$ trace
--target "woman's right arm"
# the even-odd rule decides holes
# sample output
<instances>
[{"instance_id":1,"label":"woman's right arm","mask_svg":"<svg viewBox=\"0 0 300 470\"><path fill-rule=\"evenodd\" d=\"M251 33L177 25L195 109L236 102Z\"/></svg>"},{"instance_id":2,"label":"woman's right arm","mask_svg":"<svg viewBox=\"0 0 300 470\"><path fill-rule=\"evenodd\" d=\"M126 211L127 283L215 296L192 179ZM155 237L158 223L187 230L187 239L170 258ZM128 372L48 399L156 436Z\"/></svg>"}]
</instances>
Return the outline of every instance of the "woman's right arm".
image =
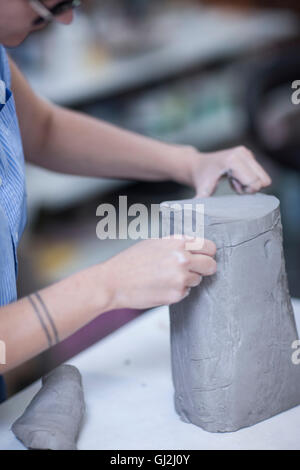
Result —
<instances>
[{"instance_id":1,"label":"woman's right arm","mask_svg":"<svg viewBox=\"0 0 300 470\"><path fill-rule=\"evenodd\" d=\"M201 249L189 241L189 252L185 248L186 240L164 239L162 240L148 240L138 244L105 262L75 274L53 285L0 309L0 340L6 345L6 365L0 365L0 373L3 374L68 337L106 311L121 308L130 308L145 309L161 305L176 303L187 295L190 288L196 286L201 282L202 276L214 274L216 270L216 264L213 258L216 250L212 242L206 241Z\"/></svg>"}]
</instances>

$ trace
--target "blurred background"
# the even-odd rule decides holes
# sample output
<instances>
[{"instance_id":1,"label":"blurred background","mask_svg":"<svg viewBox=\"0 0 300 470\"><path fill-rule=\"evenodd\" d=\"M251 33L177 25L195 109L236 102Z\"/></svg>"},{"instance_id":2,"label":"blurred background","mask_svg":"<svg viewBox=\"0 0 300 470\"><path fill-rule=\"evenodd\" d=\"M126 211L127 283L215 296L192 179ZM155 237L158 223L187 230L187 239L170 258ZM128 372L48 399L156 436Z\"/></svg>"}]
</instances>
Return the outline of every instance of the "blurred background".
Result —
<instances>
[{"instance_id":1,"label":"blurred background","mask_svg":"<svg viewBox=\"0 0 300 470\"><path fill-rule=\"evenodd\" d=\"M192 145L203 151L211 151L242 144L249 146L273 177L274 183L270 191L281 199L285 241L285 249L290 288L293 296L300 297L300 171L300 106L291 103L292 82L300 78L300 9L298 0L193 1L187 0L85 0L71 27L55 25L31 37L19 48L10 52L36 91L55 103L76 109L126 128L166 141ZM19 296L23 296L78 270L106 259L127 247L131 241L101 241L96 238L96 209L101 202L117 202L119 195L128 195L128 203L143 202L148 204L194 196L190 189L171 183L156 184L80 178L54 174L28 165L27 175L29 222L19 250L20 265ZM47 371L110 333L143 312L124 310L104 315L62 344L7 375L9 394L14 393Z\"/></svg>"}]
</instances>

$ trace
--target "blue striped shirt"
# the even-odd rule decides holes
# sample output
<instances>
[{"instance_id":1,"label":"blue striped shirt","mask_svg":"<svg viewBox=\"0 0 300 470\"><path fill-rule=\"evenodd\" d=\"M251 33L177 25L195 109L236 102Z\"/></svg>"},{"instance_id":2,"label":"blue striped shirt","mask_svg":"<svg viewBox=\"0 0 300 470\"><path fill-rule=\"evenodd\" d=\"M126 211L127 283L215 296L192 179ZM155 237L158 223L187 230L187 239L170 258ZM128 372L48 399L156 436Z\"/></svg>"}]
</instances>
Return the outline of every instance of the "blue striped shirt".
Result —
<instances>
[{"instance_id":1,"label":"blue striped shirt","mask_svg":"<svg viewBox=\"0 0 300 470\"><path fill-rule=\"evenodd\" d=\"M26 223L26 197L24 163L24 158L22 142L16 112L14 98L10 90L11 84L10 71L6 53L4 47L0 45L0 79L5 85L6 92L5 103L0 104L0 307L17 300L17 293L16 284L18 268L17 255L17 248ZM3 398L3 384L0 379L0 402ZM1 339L1 328L0 330L0 341Z\"/></svg>"}]
</instances>

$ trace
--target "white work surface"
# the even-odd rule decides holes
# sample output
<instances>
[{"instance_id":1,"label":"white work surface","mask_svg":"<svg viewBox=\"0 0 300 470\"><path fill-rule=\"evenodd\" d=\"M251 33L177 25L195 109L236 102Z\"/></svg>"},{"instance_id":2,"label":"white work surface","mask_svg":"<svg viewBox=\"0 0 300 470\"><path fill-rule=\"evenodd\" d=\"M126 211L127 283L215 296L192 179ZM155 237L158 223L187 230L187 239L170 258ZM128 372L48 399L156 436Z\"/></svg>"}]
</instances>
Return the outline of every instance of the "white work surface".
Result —
<instances>
[{"instance_id":1,"label":"white work surface","mask_svg":"<svg viewBox=\"0 0 300 470\"><path fill-rule=\"evenodd\" d=\"M78 367L83 377L87 409L87 413L78 444L79 450L131 450L150 449L154 450L167 449L183 450L196 449L300 449L299 429L300 425L300 406L254 426L234 433L218 434L211 434L193 425L182 422L174 411L170 363L169 330L168 309L164 307L148 312L73 359L70 363ZM10 428L15 419L21 415L28 404L40 387L38 382L12 398L0 406L0 450L18 450L24 449L11 432ZM298 330L300 325L300 301L294 301Z\"/></svg>"}]
</instances>

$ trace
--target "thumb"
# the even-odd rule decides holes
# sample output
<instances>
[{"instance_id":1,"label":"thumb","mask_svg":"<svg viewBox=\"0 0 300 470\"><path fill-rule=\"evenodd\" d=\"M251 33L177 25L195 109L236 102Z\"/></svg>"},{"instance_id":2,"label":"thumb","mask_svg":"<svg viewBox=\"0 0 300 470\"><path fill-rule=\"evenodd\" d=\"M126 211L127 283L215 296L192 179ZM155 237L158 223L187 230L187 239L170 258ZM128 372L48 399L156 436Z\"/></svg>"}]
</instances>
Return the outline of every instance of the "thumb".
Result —
<instances>
[{"instance_id":1,"label":"thumb","mask_svg":"<svg viewBox=\"0 0 300 470\"><path fill-rule=\"evenodd\" d=\"M201 180L197 182L196 193L196 198L205 198L211 196L215 191L219 181L221 177L220 175L212 174L207 174L202 176Z\"/></svg>"}]
</instances>

